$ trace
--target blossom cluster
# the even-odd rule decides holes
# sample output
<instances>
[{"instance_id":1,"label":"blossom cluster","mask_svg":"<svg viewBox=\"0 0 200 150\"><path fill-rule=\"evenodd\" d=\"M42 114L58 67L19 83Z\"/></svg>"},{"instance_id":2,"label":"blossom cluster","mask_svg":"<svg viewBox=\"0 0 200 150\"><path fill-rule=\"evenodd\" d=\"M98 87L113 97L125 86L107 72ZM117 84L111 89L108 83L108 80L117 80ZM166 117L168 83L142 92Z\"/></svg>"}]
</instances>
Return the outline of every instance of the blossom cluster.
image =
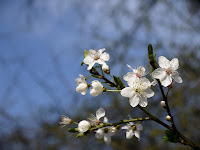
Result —
<instances>
[{"instance_id":1,"label":"blossom cluster","mask_svg":"<svg viewBox=\"0 0 200 150\"><path fill-rule=\"evenodd\" d=\"M178 83L182 83L182 79L177 71L179 67L179 62L177 58L173 58L170 62L166 57L162 56L158 57L158 64L160 68L154 68L150 75L150 80L147 78L148 72L146 68L142 66L140 66L134 69L129 65L126 66L132 71L123 76L124 81L126 81L128 86L126 87L123 83L120 78L111 75L109 67L105 62L110 60L110 55L105 52L105 48L97 50L91 50L85 51L83 63L87 65L87 70L92 74L88 78L80 74L80 77L75 80L77 84L76 91L84 96L88 90L91 86L90 93L93 96L97 96L103 92L107 92L111 91L120 93L124 97L129 98L129 102L132 107L137 107L138 105L141 107L147 107L148 103L147 99L153 97L155 93L152 89L152 86L154 86L158 83L164 87L168 87L173 84L174 81ZM118 124L113 124L109 123L108 119L105 115L105 111L103 108L99 108L96 112L96 116L91 113L87 120L83 120L78 123L77 131L84 134L91 132L96 132L95 136L98 140L103 138L106 144L110 144L111 140L111 136L113 136L117 130L122 129L126 129L126 138L131 139L135 135L140 141L140 133L143 129L141 124L143 120L136 124L133 121L131 117L129 117L129 121L123 122L123 121ZM62 116L60 124L64 126L67 124L76 123L66 116ZM97 80L93 80L90 85L86 80L91 77L93 77L105 81L101 82ZM110 90L106 89L102 84L104 83L109 84L112 89ZM110 75L113 81L106 79L103 72ZM165 101L161 101L161 105L165 108L167 107ZM99 66L102 74L98 73L99 72L95 69ZM171 121L171 116L167 116L165 120ZM117 88L114 91L113 88ZM100 119L103 118L103 121ZM95 67L95 63L97 66Z\"/></svg>"},{"instance_id":2,"label":"blossom cluster","mask_svg":"<svg viewBox=\"0 0 200 150\"><path fill-rule=\"evenodd\" d=\"M113 136L116 132L116 131L120 129L120 126L110 126L109 122L107 117L105 117L105 111L104 109L100 107L96 112L96 116L95 117L92 113L88 118L88 120L83 120L78 123L78 132L83 133L92 132L96 132L94 136L98 139L102 139L103 138L105 143L108 144L112 143L111 142L111 136ZM143 128L141 124L135 124L132 122L131 122L126 125L122 125L122 129L126 129L126 137L127 139L131 139L134 135L138 138L139 141L140 137L140 130L141 132ZM69 117L63 116L62 115L60 124L62 125L66 125L71 124L72 121ZM103 121L99 120L103 117ZM129 119L132 119L130 116ZM93 129L97 128L96 129L96 130Z\"/></svg>"}]
</instances>

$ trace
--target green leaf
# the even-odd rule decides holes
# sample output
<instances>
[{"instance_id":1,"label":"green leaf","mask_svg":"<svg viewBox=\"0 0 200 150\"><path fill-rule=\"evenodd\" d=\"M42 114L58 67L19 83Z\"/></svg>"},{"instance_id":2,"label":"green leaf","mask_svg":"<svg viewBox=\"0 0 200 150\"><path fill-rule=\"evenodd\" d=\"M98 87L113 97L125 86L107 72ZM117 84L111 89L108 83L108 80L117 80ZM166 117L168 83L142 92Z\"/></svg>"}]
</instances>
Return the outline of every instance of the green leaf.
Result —
<instances>
[{"instance_id":1,"label":"green leaf","mask_svg":"<svg viewBox=\"0 0 200 150\"><path fill-rule=\"evenodd\" d=\"M87 56L87 50L84 50L84 58L88 57Z\"/></svg>"},{"instance_id":2,"label":"green leaf","mask_svg":"<svg viewBox=\"0 0 200 150\"><path fill-rule=\"evenodd\" d=\"M115 82L117 86L117 89L120 90L126 87L125 86L124 84L119 77L113 76Z\"/></svg>"},{"instance_id":3,"label":"green leaf","mask_svg":"<svg viewBox=\"0 0 200 150\"><path fill-rule=\"evenodd\" d=\"M81 66L83 66L84 62L83 63L82 61Z\"/></svg>"},{"instance_id":4,"label":"green leaf","mask_svg":"<svg viewBox=\"0 0 200 150\"><path fill-rule=\"evenodd\" d=\"M177 143L181 141L180 140L179 136L177 132L173 132L169 130L166 130L165 132L166 136L163 137L163 140L169 142L173 143Z\"/></svg>"},{"instance_id":5,"label":"green leaf","mask_svg":"<svg viewBox=\"0 0 200 150\"><path fill-rule=\"evenodd\" d=\"M79 132L79 129L77 128L68 128L68 131L71 132Z\"/></svg>"}]
</instances>

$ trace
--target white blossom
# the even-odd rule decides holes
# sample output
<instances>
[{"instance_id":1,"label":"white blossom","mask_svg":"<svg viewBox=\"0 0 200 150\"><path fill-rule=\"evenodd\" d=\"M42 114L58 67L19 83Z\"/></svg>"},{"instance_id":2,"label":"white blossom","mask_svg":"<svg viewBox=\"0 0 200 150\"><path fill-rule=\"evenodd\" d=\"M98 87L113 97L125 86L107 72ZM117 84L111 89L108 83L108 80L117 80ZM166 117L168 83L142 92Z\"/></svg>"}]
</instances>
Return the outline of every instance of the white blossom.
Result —
<instances>
[{"instance_id":1,"label":"white blossom","mask_svg":"<svg viewBox=\"0 0 200 150\"><path fill-rule=\"evenodd\" d=\"M135 69L134 69L129 65L127 63L127 66L134 72L128 72L127 74L123 76L123 79L126 81L133 80L137 80L135 79L140 78L148 74L148 73L145 68L146 67L141 66Z\"/></svg>"},{"instance_id":2,"label":"white blossom","mask_svg":"<svg viewBox=\"0 0 200 150\"><path fill-rule=\"evenodd\" d=\"M85 132L89 129L91 125L89 124L91 123L86 120L81 120L83 121L79 122L78 126L79 132Z\"/></svg>"},{"instance_id":3,"label":"white blossom","mask_svg":"<svg viewBox=\"0 0 200 150\"><path fill-rule=\"evenodd\" d=\"M79 74L80 78L78 78L74 81L76 81L78 86L77 85L76 90L77 92L83 94L81 95L85 95L87 91L88 87L88 85L86 81L85 82L85 77L84 76L80 74L80 76Z\"/></svg>"},{"instance_id":4,"label":"white blossom","mask_svg":"<svg viewBox=\"0 0 200 150\"><path fill-rule=\"evenodd\" d=\"M162 85L165 87L169 86L172 82L172 80L173 78L176 82L181 83L182 83L182 78L180 77L178 72L176 71L179 67L179 62L177 58L174 58L170 61L166 58L164 56L160 56L158 59L158 63L161 68L158 68L152 72L152 77L156 79L159 79Z\"/></svg>"},{"instance_id":5,"label":"white blossom","mask_svg":"<svg viewBox=\"0 0 200 150\"><path fill-rule=\"evenodd\" d=\"M88 50L88 51L87 55L83 61L84 63L88 65L87 71L88 70L89 70L93 67L95 63L101 64L101 65L105 64L105 61L108 61L110 58L109 54L103 51L105 51L105 48L97 50Z\"/></svg>"},{"instance_id":6,"label":"white blossom","mask_svg":"<svg viewBox=\"0 0 200 150\"><path fill-rule=\"evenodd\" d=\"M143 129L142 125L140 124L136 125L132 122L131 122L126 125L122 127L122 129L126 129L127 130L126 133L126 137L127 139L131 139L134 135L138 138L138 142L140 139L140 131L144 130Z\"/></svg>"},{"instance_id":7,"label":"white blossom","mask_svg":"<svg viewBox=\"0 0 200 150\"><path fill-rule=\"evenodd\" d=\"M91 116L87 119L89 119L91 123L91 125L95 126L93 125L99 125L100 121L101 118L105 116L105 110L104 109L100 107L96 112L96 116L95 116L92 114L89 115Z\"/></svg>"},{"instance_id":8,"label":"white blossom","mask_svg":"<svg viewBox=\"0 0 200 150\"><path fill-rule=\"evenodd\" d=\"M94 88L90 89L90 94L93 96L97 96L101 93L103 92L103 86L98 80L94 80L93 82L92 80L92 87Z\"/></svg>"},{"instance_id":9,"label":"white blossom","mask_svg":"<svg viewBox=\"0 0 200 150\"><path fill-rule=\"evenodd\" d=\"M122 96L130 98L129 99L130 104L132 107L136 107L138 104L142 107L146 107L148 103L147 100L147 98L149 98L153 96L154 94L155 93L151 90L150 86L151 88L151 84L150 82L147 78L143 77L141 78L139 78L133 81L129 80L128 83L129 87L124 87L126 88L122 89L121 94Z\"/></svg>"},{"instance_id":10,"label":"white blossom","mask_svg":"<svg viewBox=\"0 0 200 150\"><path fill-rule=\"evenodd\" d=\"M102 70L105 72L109 72L109 66L107 64L103 64L102 66Z\"/></svg>"},{"instance_id":11,"label":"white blossom","mask_svg":"<svg viewBox=\"0 0 200 150\"><path fill-rule=\"evenodd\" d=\"M98 139L102 139L103 138L105 143L108 144L112 143L111 142L111 136L113 136L114 135L116 130L115 127L102 127L104 128L99 128L96 132L95 137ZM104 116L104 121L102 122L106 123L109 123L107 118L105 117Z\"/></svg>"},{"instance_id":12,"label":"white blossom","mask_svg":"<svg viewBox=\"0 0 200 150\"><path fill-rule=\"evenodd\" d=\"M61 116L61 121L58 123L62 126L60 127L64 127L64 126L72 123L72 119L64 115Z\"/></svg>"}]
</instances>

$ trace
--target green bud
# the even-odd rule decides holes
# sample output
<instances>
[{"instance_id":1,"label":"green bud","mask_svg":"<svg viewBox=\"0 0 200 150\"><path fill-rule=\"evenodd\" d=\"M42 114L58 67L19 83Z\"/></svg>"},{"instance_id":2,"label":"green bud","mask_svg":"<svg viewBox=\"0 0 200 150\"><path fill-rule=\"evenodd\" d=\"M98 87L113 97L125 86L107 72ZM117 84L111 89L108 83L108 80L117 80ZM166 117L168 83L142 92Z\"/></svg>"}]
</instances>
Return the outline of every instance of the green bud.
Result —
<instances>
[{"instance_id":1,"label":"green bud","mask_svg":"<svg viewBox=\"0 0 200 150\"><path fill-rule=\"evenodd\" d=\"M71 132L79 132L79 129L77 128L68 128L68 131Z\"/></svg>"},{"instance_id":2,"label":"green bud","mask_svg":"<svg viewBox=\"0 0 200 150\"><path fill-rule=\"evenodd\" d=\"M151 44L149 44L148 47L148 54L149 56L153 54L153 48Z\"/></svg>"},{"instance_id":3,"label":"green bud","mask_svg":"<svg viewBox=\"0 0 200 150\"><path fill-rule=\"evenodd\" d=\"M83 132L84 133L80 133L76 136L77 138L85 136L87 133Z\"/></svg>"},{"instance_id":4,"label":"green bud","mask_svg":"<svg viewBox=\"0 0 200 150\"><path fill-rule=\"evenodd\" d=\"M84 58L88 57L87 56L87 50L84 50Z\"/></svg>"}]
</instances>

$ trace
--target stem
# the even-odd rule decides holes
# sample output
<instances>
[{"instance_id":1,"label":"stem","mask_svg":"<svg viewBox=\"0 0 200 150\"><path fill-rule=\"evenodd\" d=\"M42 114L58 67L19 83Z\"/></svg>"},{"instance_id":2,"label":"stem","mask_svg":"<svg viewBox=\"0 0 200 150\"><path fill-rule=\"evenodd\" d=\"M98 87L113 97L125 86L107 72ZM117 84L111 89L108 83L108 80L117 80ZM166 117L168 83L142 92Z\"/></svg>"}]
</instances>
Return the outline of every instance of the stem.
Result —
<instances>
[{"instance_id":1,"label":"stem","mask_svg":"<svg viewBox=\"0 0 200 150\"><path fill-rule=\"evenodd\" d=\"M107 90L105 91L112 92L120 92L122 90Z\"/></svg>"},{"instance_id":2,"label":"stem","mask_svg":"<svg viewBox=\"0 0 200 150\"><path fill-rule=\"evenodd\" d=\"M150 117L146 117L144 118L140 118L125 120L127 119L123 120L122 120L118 122L114 123L110 123L106 124L104 123L99 125L99 126L91 128L90 130L96 130L103 127L110 126L116 126L121 124L125 124L130 122L141 121L151 120L151 118Z\"/></svg>"}]
</instances>

